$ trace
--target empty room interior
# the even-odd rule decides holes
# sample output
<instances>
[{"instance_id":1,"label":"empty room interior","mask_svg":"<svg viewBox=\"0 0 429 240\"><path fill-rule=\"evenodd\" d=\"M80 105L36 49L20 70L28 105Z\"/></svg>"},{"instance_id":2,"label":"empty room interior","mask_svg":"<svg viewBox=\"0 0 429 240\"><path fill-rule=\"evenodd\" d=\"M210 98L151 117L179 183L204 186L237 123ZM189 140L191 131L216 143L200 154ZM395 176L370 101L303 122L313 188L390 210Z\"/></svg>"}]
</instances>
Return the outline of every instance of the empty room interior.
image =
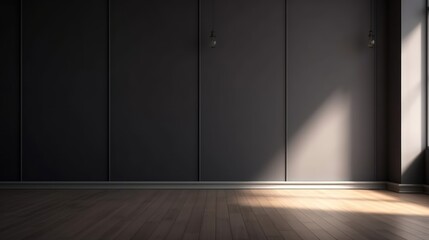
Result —
<instances>
[{"instance_id":1,"label":"empty room interior","mask_svg":"<svg viewBox=\"0 0 429 240\"><path fill-rule=\"evenodd\" d=\"M428 71L428 0L67 0L1 0L0 7L0 240L125 239L224 239L429 240Z\"/></svg>"}]
</instances>

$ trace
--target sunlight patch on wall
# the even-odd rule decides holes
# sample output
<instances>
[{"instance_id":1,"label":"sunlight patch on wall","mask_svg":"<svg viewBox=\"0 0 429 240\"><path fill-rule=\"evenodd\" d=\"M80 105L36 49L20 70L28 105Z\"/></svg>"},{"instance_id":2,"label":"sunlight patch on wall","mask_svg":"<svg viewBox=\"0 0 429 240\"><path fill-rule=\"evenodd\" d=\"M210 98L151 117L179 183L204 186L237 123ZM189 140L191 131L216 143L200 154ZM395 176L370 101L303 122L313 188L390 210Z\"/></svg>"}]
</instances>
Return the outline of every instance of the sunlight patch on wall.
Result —
<instances>
[{"instance_id":1,"label":"sunlight patch on wall","mask_svg":"<svg viewBox=\"0 0 429 240\"><path fill-rule=\"evenodd\" d=\"M426 147L426 52L422 50L426 48L426 2L422 0L417 1L402 1L402 37L401 58L402 71L401 75L402 101L402 112L401 116L402 124L402 181L408 182L417 181L416 175L420 175L422 161L421 157Z\"/></svg>"},{"instance_id":2,"label":"sunlight patch on wall","mask_svg":"<svg viewBox=\"0 0 429 240\"><path fill-rule=\"evenodd\" d=\"M294 159L294 171L300 171L305 172L309 175L319 176L318 172L323 171L328 175L346 179L350 178L350 163L349 161L351 148L350 144L351 128L351 98L347 92L342 90L337 90L323 103L320 106L294 137L293 139L288 141L288 149L292 149L288 153L288 158ZM314 159L321 159L324 161L314 161ZM317 179L307 179L310 180L319 180Z\"/></svg>"}]
</instances>

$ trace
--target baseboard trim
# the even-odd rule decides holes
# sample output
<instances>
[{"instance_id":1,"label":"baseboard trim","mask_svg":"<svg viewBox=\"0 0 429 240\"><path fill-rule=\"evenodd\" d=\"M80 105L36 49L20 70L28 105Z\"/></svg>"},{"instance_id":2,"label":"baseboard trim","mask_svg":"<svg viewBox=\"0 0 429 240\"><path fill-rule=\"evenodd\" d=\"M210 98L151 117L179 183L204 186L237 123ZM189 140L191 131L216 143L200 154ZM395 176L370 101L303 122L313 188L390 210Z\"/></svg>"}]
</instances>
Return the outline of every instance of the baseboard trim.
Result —
<instances>
[{"instance_id":1,"label":"baseboard trim","mask_svg":"<svg viewBox=\"0 0 429 240\"><path fill-rule=\"evenodd\" d=\"M387 182L386 185L387 190L388 190L400 193L425 193L429 194L429 186L421 184L401 184L389 182Z\"/></svg>"},{"instance_id":2,"label":"baseboard trim","mask_svg":"<svg viewBox=\"0 0 429 240\"><path fill-rule=\"evenodd\" d=\"M400 184L391 182L373 181L290 181L286 182L274 181L241 181L237 182L233 181L216 182L212 181L186 182L91 182L27 182L0 182L0 189L24 189L29 190L34 189L38 190L51 189L55 190L66 189L155 189L297 189L347 189L388 190L400 193L424 193L429 194L429 185L415 184Z\"/></svg>"},{"instance_id":3,"label":"baseboard trim","mask_svg":"<svg viewBox=\"0 0 429 240\"><path fill-rule=\"evenodd\" d=\"M424 192L425 194L429 194L429 185L424 185Z\"/></svg>"},{"instance_id":4,"label":"baseboard trim","mask_svg":"<svg viewBox=\"0 0 429 240\"><path fill-rule=\"evenodd\" d=\"M199 182L0 182L0 189L363 189L382 190L386 189L386 182L361 182L345 181L323 182L259 182L207 182L201 181Z\"/></svg>"}]
</instances>

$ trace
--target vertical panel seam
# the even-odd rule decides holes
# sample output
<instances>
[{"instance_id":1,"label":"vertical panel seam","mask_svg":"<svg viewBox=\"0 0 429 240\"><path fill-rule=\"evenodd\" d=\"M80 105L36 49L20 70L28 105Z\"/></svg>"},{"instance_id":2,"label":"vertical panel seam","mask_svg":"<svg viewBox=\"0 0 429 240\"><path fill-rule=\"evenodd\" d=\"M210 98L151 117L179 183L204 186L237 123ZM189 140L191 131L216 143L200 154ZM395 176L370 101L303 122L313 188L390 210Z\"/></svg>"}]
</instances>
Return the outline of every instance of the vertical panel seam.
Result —
<instances>
[{"instance_id":1,"label":"vertical panel seam","mask_svg":"<svg viewBox=\"0 0 429 240\"><path fill-rule=\"evenodd\" d=\"M373 9L373 13L369 13L373 16L370 17L373 18L372 25L373 23L374 32L376 43L374 46L374 180L377 180L377 167L378 149L378 145L377 143L378 139L377 134L378 136L378 118L377 116L378 112L377 103L378 105L377 96L377 90L378 92L377 83L378 83L377 78L378 67L377 64L377 54L378 44L377 40L378 35L377 26L377 7L376 0L371 0L370 4L372 5L371 8Z\"/></svg>"},{"instance_id":2,"label":"vertical panel seam","mask_svg":"<svg viewBox=\"0 0 429 240\"><path fill-rule=\"evenodd\" d=\"M402 164L404 148L403 139L404 134L403 133L403 116L402 112L403 108L404 110L402 102L404 94L403 95L402 81L403 77L402 77L404 70L403 72L402 61L402 35L403 29L402 25L403 7L403 0L400 0L400 5L401 3L400 9L401 13L400 14L400 30L401 45L399 50L400 52L400 69L401 69L399 85L401 93L400 100L401 98L400 107L400 131L401 136L400 143L400 154L399 159L400 157L399 166L399 174L400 178L399 179L399 183L402 183Z\"/></svg>"},{"instance_id":3,"label":"vertical panel seam","mask_svg":"<svg viewBox=\"0 0 429 240\"><path fill-rule=\"evenodd\" d=\"M20 167L19 172L20 170L20 181L23 181L23 83L22 79L23 59L23 36L22 38L23 32L23 2L24 1L20 0L20 14L19 39L20 43L19 50L19 92L20 90L19 97L20 104L19 115L19 142L19 151Z\"/></svg>"},{"instance_id":4,"label":"vertical panel seam","mask_svg":"<svg viewBox=\"0 0 429 240\"><path fill-rule=\"evenodd\" d=\"M111 1L107 0L107 24L108 44L108 181L111 181L111 38L110 40L111 34L111 25L110 14L111 16L110 9Z\"/></svg>"},{"instance_id":5,"label":"vertical panel seam","mask_svg":"<svg viewBox=\"0 0 429 240\"><path fill-rule=\"evenodd\" d=\"M201 181L201 0L198 0L198 181Z\"/></svg>"},{"instance_id":6,"label":"vertical panel seam","mask_svg":"<svg viewBox=\"0 0 429 240\"><path fill-rule=\"evenodd\" d=\"M429 0L426 1L425 10L425 25L426 23L425 30L425 63L426 67L425 76L425 85L426 83L425 90L426 95L425 98L426 98L425 105L426 114L425 115L425 125L426 129L425 130L426 134L425 141L425 149L429 148L428 147L428 132L429 134L428 127L428 103L429 99L428 92L428 77L429 69L428 71L429 66L428 61L428 28L429 30L428 21L428 17L429 7L428 9L429 4ZM424 162L426 165L426 170L429 169L429 166L427 166L429 163L427 159L428 155L427 151L424 151L424 156L425 160ZM428 181L429 177L429 173L427 170L426 173L426 177L423 182L429 183Z\"/></svg>"},{"instance_id":7,"label":"vertical panel seam","mask_svg":"<svg viewBox=\"0 0 429 240\"><path fill-rule=\"evenodd\" d=\"M287 99L288 93L287 95L288 87L288 18L288 12L287 14L288 6L288 0L285 0L285 88L284 92L285 96L284 95L285 109L285 117L284 122L285 120L285 181L288 181L288 138L287 140L288 132L288 103Z\"/></svg>"}]
</instances>

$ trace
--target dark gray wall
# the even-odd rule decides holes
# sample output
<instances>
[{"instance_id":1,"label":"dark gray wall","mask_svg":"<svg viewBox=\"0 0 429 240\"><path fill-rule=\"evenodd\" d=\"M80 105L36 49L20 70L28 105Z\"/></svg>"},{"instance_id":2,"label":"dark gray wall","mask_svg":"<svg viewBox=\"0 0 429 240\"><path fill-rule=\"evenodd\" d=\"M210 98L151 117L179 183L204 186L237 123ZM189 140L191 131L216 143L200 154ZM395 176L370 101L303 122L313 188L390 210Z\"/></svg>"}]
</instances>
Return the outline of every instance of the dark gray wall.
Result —
<instances>
[{"instance_id":1,"label":"dark gray wall","mask_svg":"<svg viewBox=\"0 0 429 240\"><path fill-rule=\"evenodd\" d=\"M55 1L42 0L28 0L23 2L23 84L22 88L23 92L23 180L83 180L107 180L107 65L107 2L102 0Z\"/></svg>"},{"instance_id":2,"label":"dark gray wall","mask_svg":"<svg viewBox=\"0 0 429 240\"><path fill-rule=\"evenodd\" d=\"M388 124L387 146L388 152L388 180L395 182L400 183L401 179L401 96L401 28L399 27L401 24L401 0L390 0L387 5L388 13L388 55L387 62L389 71L388 72L387 96L388 98L387 114Z\"/></svg>"},{"instance_id":3,"label":"dark gray wall","mask_svg":"<svg viewBox=\"0 0 429 240\"><path fill-rule=\"evenodd\" d=\"M425 157L425 163L424 163L425 165L424 180L427 185L429 185L429 159L428 152L429 148L426 148L425 154L424 159Z\"/></svg>"},{"instance_id":4,"label":"dark gray wall","mask_svg":"<svg viewBox=\"0 0 429 240\"><path fill-rule=\"evenodd\" d=\"M18 180L20 176L19 141L20 97L23 97L23 180L62 180L85 181L124 180L154 181L235 180L284 180L286 176L290 180L386 180L386 155L389 155L389 166L396 166L390 157L397 142L395 127L397 109L393 98L397 85L386 80L386 50L386 0L377 0L377 58L366 46L369 23L369 0L304 0L273 1L237 1L215 0L215 19L219 45L214 49L208 49L208 36L211 29L211 0L201 0L201 22L199 22L199 0L163 1L111 0L110 12L106 0L74 1L23 0L23 94L19 95L19 0L1 2L2 19L1 28L7 37L1 38L1 144L0 180ZM285 121L288 127L289 160L285 161ZM312 124L322 121L328 115L326 128ZM293 156L303 149L313 156ZM302 131L309 141L305 143L299 142ZM318 142L329 143L325 149L313 144ZM386 146L386 136L396 138ZM343 149L333 146L335 142L345 144ZM387 67L396 67L394 59ZM343 157L338 159L338 148ZM389 71L389 77L398 74ZM388 122L389 131L383 128ZM291 145L298 138L298 145ZM389 93L385 95L386 83ZM326 136L321 141L317 136ZM332 131L322 132L330 127Z\"/></svg>"},{"instance_id":5,"label":"dark gray wall","mask_svg":"<svg viewBox=\"0 0 429 240\"><path fill-rule=\"evenodd\" d=\"M285 2L281 0L267 2L263 0L216 0L214 5L215 23L218 44L215 49L209 47L209 37L212 26L212 8L211 1L202 1L203 16L201 37L202 41L201 116L201 140L202 180L226 180L285 180L285 106L284 101L285 95Z\"/></svg>"},{"instance_id":6,"label":"dark gray wall","mask_svg":"<svg viewBox=\"0 0 429 240\"><path fill-rule=\"evenodd\" d=\"M152 180L189 181L198 179L198 0L186 0L182 1L170 0L165 1L113 0L111 4L111 20L112 94L111 98L112 108L112 180Z\"/></svg>"},{"instance_id":7,"label":"dark gray wall","mask_svg":"<svg viewBox=\"0 0 429 240\"><path fill-rule=\"evenodd\" d=\"M20 140L19 136L20 132L20 83L19 79L20 67L20 40L20 6L19 1L13 0L5 0L0 2L0 30L1 34L0 41L0 116L0 181L8 181L19 180L20 176L20 160L19 152Z\"/></svg>"},{"instance_id":8,"label":"dark gray wall","mask_svg":"<svg viewBox=\"0 0 429 240\"><path fill-rule=\"evenodd\" d=\"M388 82L388 66L387 62L388 54L388 33L387 29L388 23L388 18L387 5L390 0L376 0L376 42L377 42L375 51L376 69L376 83L375 87L376 93L376 164L376 180L385 181L388 179L388 173L387 166L388 168L387 149L387 120L388 122L387 113L387 92L386 90Z\"/></svg>"},{"instance_id":9,"label":"dark gray wall","mask_svg":"<svg viewBox=\"0 0 429 240\"><path fill-rule=\"evenodd\" d=\"M287 21L288 48L287 87L287 139L288 153L287 162L288 180L300 181L371 180L376 180L375 137L376 130L375 117L375 50L367 47L368 35L370 24L370 0L332 0L328 1L310 0L289 0L288 4Z\"/></svg>"}]
</instances>

